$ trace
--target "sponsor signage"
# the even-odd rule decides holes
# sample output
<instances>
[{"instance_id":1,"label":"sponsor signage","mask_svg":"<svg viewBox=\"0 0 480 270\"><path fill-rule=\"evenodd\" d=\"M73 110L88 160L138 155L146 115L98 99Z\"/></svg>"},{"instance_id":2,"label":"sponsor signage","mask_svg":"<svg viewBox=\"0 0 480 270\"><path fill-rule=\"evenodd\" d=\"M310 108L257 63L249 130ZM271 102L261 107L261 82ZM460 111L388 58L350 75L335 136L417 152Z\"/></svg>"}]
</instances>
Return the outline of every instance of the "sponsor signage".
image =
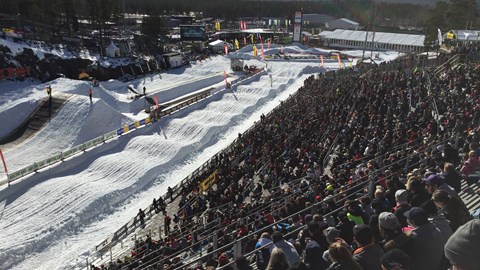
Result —
<instances>
[{"instance_id":1,"label":"sponsor signage","mask_svg":"<svg viewBox=\"0 0 480 270\"><path fill-rule=\"evenodd\" d=\"M199 41L206 40L206 36L205 34L206 26L204 25L180 25L181 39L183 41Z\"/></svg>"}]
</instances>

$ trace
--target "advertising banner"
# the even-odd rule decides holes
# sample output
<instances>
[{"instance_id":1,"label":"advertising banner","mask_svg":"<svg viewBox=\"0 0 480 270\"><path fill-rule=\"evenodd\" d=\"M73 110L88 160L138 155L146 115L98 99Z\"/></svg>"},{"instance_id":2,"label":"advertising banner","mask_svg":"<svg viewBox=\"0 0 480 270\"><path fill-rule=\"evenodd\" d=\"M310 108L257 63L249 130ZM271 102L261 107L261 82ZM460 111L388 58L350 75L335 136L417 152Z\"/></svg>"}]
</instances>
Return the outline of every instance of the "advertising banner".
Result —
<instances>
[{"instance_id":1,"label":"advertising banner","mask_svg":"<svg viewBox=\"0 0 480 270\"><path fill-rule=\"evenodd\" d=\"M215 170L212 174L200 183L200 191L205 191L209 189L216 181L217 180L218 170Z\"/></svg>"}]
</instances>

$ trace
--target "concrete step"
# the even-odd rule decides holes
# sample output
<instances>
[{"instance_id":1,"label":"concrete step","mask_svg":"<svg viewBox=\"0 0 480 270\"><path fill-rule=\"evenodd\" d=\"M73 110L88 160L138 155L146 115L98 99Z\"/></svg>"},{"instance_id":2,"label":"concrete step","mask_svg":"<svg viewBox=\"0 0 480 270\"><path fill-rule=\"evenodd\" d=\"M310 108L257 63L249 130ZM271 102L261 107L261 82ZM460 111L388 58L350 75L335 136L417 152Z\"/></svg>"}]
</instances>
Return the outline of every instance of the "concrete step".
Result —
<instances>
[{"instance_id":1,"label":"concrete step","mask_svg":"<svg viewBox=\"0 0 480 270\"><path fill-rule=\"evenodd\" d=\"M480 188L480 186L476 184L469 185L465 182L467 181L462 180L462 190L459 194L460 197L466 205L469 211L472 211L480 208L480 195L479 195L474 192Z\"/></svg>"}]
</instances>

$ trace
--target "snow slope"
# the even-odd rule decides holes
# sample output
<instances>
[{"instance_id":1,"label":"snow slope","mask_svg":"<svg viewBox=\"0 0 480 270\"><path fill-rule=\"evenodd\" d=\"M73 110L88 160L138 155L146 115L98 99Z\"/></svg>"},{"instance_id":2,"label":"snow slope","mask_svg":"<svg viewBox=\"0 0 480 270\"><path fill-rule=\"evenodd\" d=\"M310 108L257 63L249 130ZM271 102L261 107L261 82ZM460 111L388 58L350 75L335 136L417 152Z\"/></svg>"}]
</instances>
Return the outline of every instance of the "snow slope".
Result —
<instances>
[{"instance_id":1,"label":"snow slope","mask_svg":"<svg viewBox=\"0 0 480 270\"><path fill-rule=\"evenodd\" d=\"M85 257L91 256L93 247L135 215L139 208L143 208L151 203L152 198L164 193L168 186L174 186L200 165L233 141L238 133L247 130L262 113L267 113L300 87L307 76L321 72L317 62L279 62L268 63L273 80L273 88L267 75L263 75L245 85L220 93L109 143L91 150L59 165L42 171L7 187L0 187L0 269L68 269L80 267L85 261ZM83 82L64 79L51 82L54 91L60 91L73 95L60 111L45 128L19 146L4 152L8 165L17 168L24 166L116 128L126 121L142 117L142 113L136 110L144 100L129 100L125 84L117 81L106 82L94 90L94 103L90 104L86 95L87 85ZM156 95L168 100L179 96L200 87L195 81L199 80L213 85L218 84L216 74L229 69L229 61L223 57L217 57L205 62L196 64L191 67L145 78L128 84L138 89L145 86ZM0 119L9 121L6 126L14 129L14 122L25 116L32 105L44 96L43 89L46 85L36 85L0 93ZM327 69L334 69L338 63L330 63ZM249 63L261 65L259 61L253 60ZM20 106L29 108L21 111Z\"/></svg>"}]
</instances>

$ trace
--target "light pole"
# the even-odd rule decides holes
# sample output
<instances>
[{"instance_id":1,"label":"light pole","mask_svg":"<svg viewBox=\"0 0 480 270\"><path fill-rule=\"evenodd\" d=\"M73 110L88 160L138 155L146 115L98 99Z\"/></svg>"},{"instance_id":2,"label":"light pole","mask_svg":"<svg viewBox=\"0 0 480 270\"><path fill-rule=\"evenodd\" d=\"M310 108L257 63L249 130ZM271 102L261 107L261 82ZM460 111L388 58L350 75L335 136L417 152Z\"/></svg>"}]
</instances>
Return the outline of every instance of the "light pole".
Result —
<instances>
[{"instance_id":1,"label":"light pole","mask_svg":"<svg viewBox=\"0 0 480 270\"><path fill-rule=\"evenodd\" d=\"M365 36L364 46L362 54L362 61L363 61L365 57L365 53L367 45L369 29L369 23L374 30L374 25L376 13L376 5L375 5L373 13L374 13L370 21L370 22L367 23L366 35ZM372 8L372 5L374 5L374 0L371 0L370 4L370 8ZM372 45L373 45L373 41L374 35L373 33L372 41Z\"/></svg>"},{"instance_id":2,"label":"light pole","mask_svg":"<svg viewBox=\"0 0 480 270\"><path fill-rule=\"evenodd\" d=\"M375 46L374 47L375 31L375 26L376 16L377 6L374 0L371 1L373 2L371 2L374 7L374 12L372 22L373 20L372 27L373 32L372 37L372 43L371 58L373 58L373 50Z\"/></svg>"}]
</instances>

